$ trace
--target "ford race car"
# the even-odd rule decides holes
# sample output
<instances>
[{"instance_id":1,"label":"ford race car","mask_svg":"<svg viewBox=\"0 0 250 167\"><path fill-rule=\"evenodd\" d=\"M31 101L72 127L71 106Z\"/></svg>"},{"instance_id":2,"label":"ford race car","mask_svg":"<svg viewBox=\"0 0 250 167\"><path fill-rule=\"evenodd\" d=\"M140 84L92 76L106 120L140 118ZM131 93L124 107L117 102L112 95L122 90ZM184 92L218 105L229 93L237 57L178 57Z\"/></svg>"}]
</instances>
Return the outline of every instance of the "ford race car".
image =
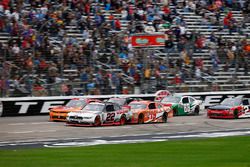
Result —
<instances>
[{"instance_id":1,"label":"ford race car","mask_svg":"<svg viewBox=\"0 0 250 167\"><path fill-rule=\"evenodd\" d=\"M115 103L105 102L94 102L86 105L82 111L68 113L67 119L67 123L68 125L81 126L92 126L111 125L123 125L130 119L131 115L128 110L122 109L123 108L119 105Z\"/></svg>"},{"instance_id":2,"label":"ford race car","mask_svg":"<svg viewBox=\"0 0 250 167\"><path fill-rule=\"evenodd\" d=\"M130 109L132 112L131 123L138 123L138 124L154 122L162 122L166 123L167 122L167 118L172 116L172 112L170 107L166 106L163 106L161 103L157 102L143 100L141 101L134 101L129 104L130 108Z\"/></svg>"},{"instance_id":3,"label":"ford race car","mask_svg":"<svg viewBox=\"0 0 250 167\"><path fill-rule=\"evenodd\" d=\"M249 99L244 98L241 96L239 97L227 98L223 100L220 104L212 106L207 108L207 116L210 118L245 118L250 117L250 106Z\"/></svg>"},{"instance_id":4,"label":"ford race car","mask_svg":"<svg viewBox=\"0 0 250 167\"><path fill-rule=\"evenodd\" d=\"M198 115L200 110L200 106L202 102L201 100L198 100L190 96L171 95L164 97L160 102L166 106L170 106L171 107L173 111L173 115L175 116L186 115Z\"/></svg>"},{"instance_id":5,"label":"ford race car","mask_svg":"<svg viewBox=\"0 0 250 167\"><path fill-rule=\"evenodd\" d=\"M66 121L66 117L69 112L74 111L78 111L84 109L82 108L86 106L86 104L93 102L99 102L100 100L88 98L73 98L75 99L71 99L65 106L60 106L51 108L49 113L51 122L52 121Z\"/></svg>"}]
</instances>

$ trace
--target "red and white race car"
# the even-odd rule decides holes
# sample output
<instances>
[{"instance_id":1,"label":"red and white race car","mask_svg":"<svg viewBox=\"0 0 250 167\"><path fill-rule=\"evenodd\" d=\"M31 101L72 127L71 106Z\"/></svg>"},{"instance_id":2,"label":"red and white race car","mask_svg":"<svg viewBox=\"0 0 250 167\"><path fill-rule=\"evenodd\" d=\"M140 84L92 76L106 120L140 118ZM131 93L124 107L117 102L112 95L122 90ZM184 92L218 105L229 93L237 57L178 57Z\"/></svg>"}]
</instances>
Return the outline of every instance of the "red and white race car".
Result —
<instances>
[{"instance_id":1,"label":"red and white race car","mask_svg":"<svg viewBox=\"0 0 250 167\"><path fill-rule=\"evenodd\" d=\"M67 123L68 125L79 126L92 126L111 125L123 125L129 120L131 116L128 109L124 109L119 105L115 103L105 102L95 102L87 104L82 111L68 113L67 119Z\"/></svg>"},{"instance_id":2,"label":"red and white race car","mask_svg":"<svg viewBox=\"0 0 250 167\"><path fill-rule=\"evenodd\" d=\"M215 105L207 108L207 116L210 118L245 118L250 117L250 106L249 99L244 98L241 96L239 97L227 98L222 101L219 105Z\"/></svg>"}]
</instances>

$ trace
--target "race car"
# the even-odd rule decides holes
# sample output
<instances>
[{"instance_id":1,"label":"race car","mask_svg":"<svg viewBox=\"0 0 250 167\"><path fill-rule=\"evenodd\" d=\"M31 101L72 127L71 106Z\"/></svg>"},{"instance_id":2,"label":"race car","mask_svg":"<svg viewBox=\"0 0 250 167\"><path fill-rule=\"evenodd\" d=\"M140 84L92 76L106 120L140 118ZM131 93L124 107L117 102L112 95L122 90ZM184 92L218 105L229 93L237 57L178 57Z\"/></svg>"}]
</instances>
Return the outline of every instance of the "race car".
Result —
<instances>
[{"instance_id":1,"label":"race car","mask_svg":"<svg viewBox=\"0 0 250 167\"><path fill-rule=\"evenodd\" d=\"M208 107L207 110L207 116L210 118L245 118L250 117L250 105L249 100L250 99L244 98L241 96L237 97L232 97L224 99L220 104Z\"/></svg>"},{"instance_id":2,"label":"race car","mask_svg":"<svg viewBox=\"0 0 250 167\"><path fill-rule=\"evenodd\" d=\"M163 106L161 103L152 101L142 100L140 101L134 101L129 104L130 108L130 111L132 111L132 116L130 122L131 123L138 123L138 124L154 122L162 122L166 123L169 116L170 118L172 114L171 109L171 108L167 106Z\"/></svg>"},{"instance_id":3,"label":"race car","mask_svg":"<svg viewBox=\"0 0 250 167\"><path fill-rule=\"evenodd\" d=\"M173 111L173 115L175 116L192 115L198 115L200 111L200 106L202 102L201 100L198 100L190 96L172 95L167 95L169 96L165 96L160 102L166 106L170 106L171 107Z\"/></svg>"},{"instance_id":4,"label":"race car","mask_svg":"<svg viewBox=\"0 0 250 167\"><path fill-rule=\"evenodd\" d=\"M67 120L67 125L80 126L92 126L111 125L123 125L130 119L131 115L127 109L121 109L123 108L119 105L115 103L107 102L95 102L87 104L82 111L76 112L72 112L68 113Z\"/></svg>"},{"instance_id":5,"label":"race car","mask_svg":"<svg viewBox=\"0 0 250 167\"><path fill-rule=\"evenodd\" d=\"M101 101L97 99L85 98L73 98L75 99L71 99L65 106L60 106L51 108L49 113L50 117L50 121L66 121L66 117L69 112L74 111L78 111L84 109L82 108L86 106L86 104L93 102L99 102Z\"/></svg>"},{"instance_id":6,"label":"race car","mask_svg":"<svg viewBox=\"0 0 250 167\"><path fill-rule=\"evenodd\" d=\"M127 97L114 97L110 98L106 101L109 102L116 103L120 105L121 106L128 106L129 103L135 100L135 98Z\"/></svg>"},{"instance_id":7,"label":"race car","mask_svg":"<svg viewBox=\"0 0 250 167\"><path fill-rule=\"evenodd\" d=\"M131 108L129 107L129 103L136 100L139 101L137 100L141 100L143 99L139 98L125 97L114 97L107 100L107 102L110 102L119 104L119 105L123 107L121 108L127 109Z\"/></svg>"}]
</instances>

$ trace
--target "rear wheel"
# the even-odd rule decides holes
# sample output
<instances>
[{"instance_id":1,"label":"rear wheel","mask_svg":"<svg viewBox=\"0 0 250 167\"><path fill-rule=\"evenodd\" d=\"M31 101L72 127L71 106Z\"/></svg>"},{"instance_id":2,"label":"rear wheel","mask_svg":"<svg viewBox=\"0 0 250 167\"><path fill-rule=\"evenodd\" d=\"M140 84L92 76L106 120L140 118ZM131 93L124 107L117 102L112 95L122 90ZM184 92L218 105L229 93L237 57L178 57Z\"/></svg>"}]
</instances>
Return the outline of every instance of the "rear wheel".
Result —
<instances>
[{"instance_id":1,"label":"rear wheel","mask_svg":"<svg viewBox=\"0 0 250 167\"><path fill-rule=\"evenodd\" d=\"M94 124L94 126L100 126L101 124L101 120L100 116L96 116Z\"/></svg>"},{"instance_id":2,"label":"rear wheel","mask_svg":"<svg viewBox=\"0 0 250 167\"><path fill-rule=\"evenodd\" d=\"M196 107L194 111L194 115L199 115L199 107Z\"/></svg>"},{"instance_id":3,"label":"rear wheel","mask_svg":"<svg viewBox=\"0 0 250 167\"><path fill-rule=\"evenodd\" d=\"M140 114L138 118L138 124L143 124L144 122L144 115L142 114Z\"/></svg>"},{"instance_id":4,"label":"rear wheel","mask_svg":"<svg viewBox=\"0 0 250 167\"><path fill-rule=\"evenodd\" d=\"M125 125L126 121L126 117L124 116L123 115L120 119L120 125Z\"/></svg>"},{"instance_id":5,"label":"rear wheel","mask_svg":"<svg viewBox=\"0 0 250 167\"><path fill-rule=\"evenodd\" d=\"M165 112L162 117L162 121L165 123L167 123L167 121L168 113Z\"/></svg>"}]
</instances>

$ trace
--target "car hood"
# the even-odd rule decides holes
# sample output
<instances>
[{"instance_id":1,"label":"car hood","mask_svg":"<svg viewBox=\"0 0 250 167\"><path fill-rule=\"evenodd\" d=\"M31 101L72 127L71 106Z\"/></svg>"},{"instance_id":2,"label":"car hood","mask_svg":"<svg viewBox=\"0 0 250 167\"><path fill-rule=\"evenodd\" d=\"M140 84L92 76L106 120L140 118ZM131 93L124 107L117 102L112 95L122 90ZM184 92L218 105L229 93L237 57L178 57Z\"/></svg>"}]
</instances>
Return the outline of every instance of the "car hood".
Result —
<instances>
[{"instance_id":1,"label":"car hood","mask_svg":"<svg viewBox=\"0 0 250 167\"><path fill-rule=\"evenodd\" d=\"M231 107L223 105L217 105L213 106L207 108L209 109L214 110L230 110L231 108Z\"/></svg>"}]
</instances>

